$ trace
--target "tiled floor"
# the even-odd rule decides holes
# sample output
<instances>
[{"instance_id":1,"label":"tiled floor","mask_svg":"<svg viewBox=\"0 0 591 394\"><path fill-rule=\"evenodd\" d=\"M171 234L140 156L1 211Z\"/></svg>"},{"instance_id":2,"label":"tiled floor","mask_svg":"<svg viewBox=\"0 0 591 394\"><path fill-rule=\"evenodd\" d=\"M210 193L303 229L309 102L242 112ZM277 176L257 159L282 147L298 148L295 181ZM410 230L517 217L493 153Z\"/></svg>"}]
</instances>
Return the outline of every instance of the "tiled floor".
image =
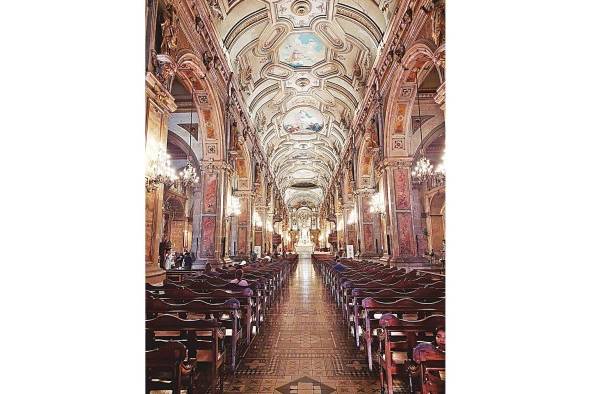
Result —
<instances>
[{"instance_id":1,"label":"tiled floor","mask_svg":"<svg viewBox=\"0 0 591 394\"><path fill-rule=\"evenodd\" d=\"M358 351L348 336L338 311L324 287L320 275L314 271L310 258L301 258L290 282L286 295L280 303L276 305L267 318L264 331L255 338L245 357L239 365L234 376L228 376L224 385L224 393L380 393L379 375L368 370L365 354ZM405 385L399 381L398 393L406 393Z\"/></svg>"}]
</instances>

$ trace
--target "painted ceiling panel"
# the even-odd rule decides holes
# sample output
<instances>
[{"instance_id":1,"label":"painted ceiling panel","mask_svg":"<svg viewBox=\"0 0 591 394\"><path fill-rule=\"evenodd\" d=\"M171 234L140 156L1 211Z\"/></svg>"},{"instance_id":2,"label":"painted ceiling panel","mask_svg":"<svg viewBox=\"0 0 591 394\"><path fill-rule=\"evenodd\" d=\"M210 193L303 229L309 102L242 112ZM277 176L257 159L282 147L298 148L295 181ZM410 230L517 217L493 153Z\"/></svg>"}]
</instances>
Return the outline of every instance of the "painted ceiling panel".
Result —
<instances>
[{"instance_id":1,"label":"painted ceiling panel","mask_svg":"<svg viewBox=\"0 0 591 394\"><path fill-rule=\"evenodd\" d=\"M270 167L286 202L307 201L316 205L321 203L323 196L321 188L326 186L337 166L340 152L349 133L345 126L344 117L350 119L366 90L365 81L368 76L386 25L383 13L377 3L371 0L336 1L332 0L237 0L223 3L217 23L218 32L232 60L231 65L240 83L241 92L249 107L250 115L256 126L258 138L269 159Z\"/></svg>"}]
</instances>

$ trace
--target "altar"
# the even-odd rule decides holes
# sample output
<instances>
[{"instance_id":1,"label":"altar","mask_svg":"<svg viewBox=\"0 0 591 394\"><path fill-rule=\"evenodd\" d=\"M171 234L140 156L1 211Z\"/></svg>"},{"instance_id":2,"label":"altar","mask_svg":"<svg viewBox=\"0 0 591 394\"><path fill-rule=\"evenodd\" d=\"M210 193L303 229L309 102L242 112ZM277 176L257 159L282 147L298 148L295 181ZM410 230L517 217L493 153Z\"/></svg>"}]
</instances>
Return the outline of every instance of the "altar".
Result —
<instances>
[{"instance_id":1,"label":"altar","mask_svg":"<svg viewBox=\"0 0 591 394\"><path fill-rule=\"evenodd\" d=\"M298 255L305 257L310 257L311 255L314 251L314 244L296 244L295 246L295 250Z\"/></svg>"}]
</instances>

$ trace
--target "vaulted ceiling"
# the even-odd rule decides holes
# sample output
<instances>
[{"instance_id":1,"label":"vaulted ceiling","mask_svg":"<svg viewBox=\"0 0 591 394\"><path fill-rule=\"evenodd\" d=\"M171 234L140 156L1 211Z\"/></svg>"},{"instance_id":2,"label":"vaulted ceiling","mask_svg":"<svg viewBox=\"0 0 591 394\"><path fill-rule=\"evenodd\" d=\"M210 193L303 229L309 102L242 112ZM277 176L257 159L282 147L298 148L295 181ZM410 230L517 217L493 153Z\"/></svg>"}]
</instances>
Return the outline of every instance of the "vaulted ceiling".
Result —
<instances>
[{"instance_id":1,"label":"vaulted ceiling","mask_svg":"<svg viewBox=\"0 0 591 394\"><path fill-rule=\"evenodd\" d=\"M374 63L378 46L386 28L386 8L371 0L234 0L210 2L216 26L251 116L255 122L257 136L269 160L269 166L288 206L318 205L338 164L339 157L349 133L348 126L366 90L365 82Z\"/></svg>"}]
</instances>

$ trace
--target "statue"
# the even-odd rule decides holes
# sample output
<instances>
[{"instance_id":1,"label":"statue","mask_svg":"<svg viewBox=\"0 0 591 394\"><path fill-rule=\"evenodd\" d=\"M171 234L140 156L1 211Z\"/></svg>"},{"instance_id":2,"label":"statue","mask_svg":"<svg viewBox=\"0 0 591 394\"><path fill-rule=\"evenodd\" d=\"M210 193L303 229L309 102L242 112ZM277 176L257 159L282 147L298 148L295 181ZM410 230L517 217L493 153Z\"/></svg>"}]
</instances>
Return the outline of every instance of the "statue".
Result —
<instances>
[{"instance_id":1,"label":"statue","mask_svg":"<svg viewBox=\"0 0 591 394\"><path fill-rule=\"evenodd\" d=\"M174 57L177 47L177 30L178 18L174 14L172 6L169 6L168 10L168 14L165 20L161 25L162 31L162 42L160 50L162 54L165 54Z\"/></svg>"}]
</instances>

